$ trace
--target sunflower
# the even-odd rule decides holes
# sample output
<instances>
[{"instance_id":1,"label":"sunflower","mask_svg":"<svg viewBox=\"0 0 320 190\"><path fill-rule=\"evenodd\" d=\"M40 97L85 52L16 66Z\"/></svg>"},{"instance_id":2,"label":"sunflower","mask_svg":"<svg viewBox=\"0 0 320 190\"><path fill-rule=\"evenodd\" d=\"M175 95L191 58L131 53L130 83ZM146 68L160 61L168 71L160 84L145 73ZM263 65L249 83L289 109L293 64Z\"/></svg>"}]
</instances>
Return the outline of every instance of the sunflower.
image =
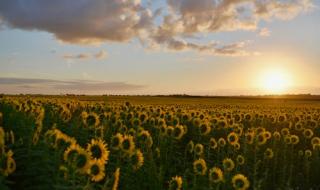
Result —
<instances>
[{"instance_id":1,"label":"sunflower","mask_svg":"<svg viewBox=\"0 0 320 190\"><path fill-rule=\"evenodd\" d=\"M130 157L130 161L134 170L138 170L143 164L144 162L144 157L141 151L139 149L135 151Z\"/></svg>"},{"instance_id":2,"label":"sunflower","mask_svg":"<svg viewBox=\"0 0 320 190\"><path fill-rule=\"evenodd\" d=\"M233 170L235 166L234 161L233 160L229 158L227 158L223 159L223 162L222 162L224 170L229 171L229 172Z\"/></svg>"},{"instance_id":3,"label":"sunflower","mask_svg":"<svg viewBox=\"0 0 320 190\"><path fill-rule=\"evenodd\" d=\"M279 141L281 138L281 134L277 131L276 130L273 134L274 139L277 141Z\"/></svg>"},{"instance_id":4,"label":"sunflower","mask_svg":"<svg viewBox=\"0 0 320 190\"><path fill-rule=\"evenodd\" d=\"M236 150L240 150L241 146L239 142L235 143L233 146Z\"/></svg>"},{"instance_id":5,"label":"sunflower","mask_svg":"<svg viewBox=\"0 0 320 190\"><path fill-rule=\"evenodd\" d=\"M292 144L292 142L291 135L288 135L284 137L284 140L287 145Z\"/></svg>"},{"instance_id":6,"label":"sunflower","mask_svg":"<svg viewBox=\"0 0 320 190\"><path fill-rule=\"evenodd\" d=\"M292 135L290 136L291 140L291 142L294 146L295 145L299 143L299 137L296 135Z\"/></svg>"},{"instance_id":7,"label":"sunflower","mask_svg":"<svg viewBox=\"0 0 320 190\"><path fill-rule=\"evenodd\" d=\"M267 140L271 138L272 136L270 132L269 131L265 131L263 134Z\"/></svg>"},{"instance_id":8,"label":"sunflower","mask_svg":"<svg viewBox=\"0 0 320 190\"><path fill-rule=\"evenodd\" d=\"M222 137L218 139L218 143L220 147L224 147L226 144L226 142L224 138Z\"/></svg>"},{"instance_id":9,"label":"sunflower","mask_svg":"<svg viewBox=\"0 0 320 190\"><path fill-rule=\"evenodd\" d=\"M82 148L77 144L75 143L76 144L71 144L64 152L64 156L63 154L64 161L68 162L72 162L75 161L75 158L78 153L79 153L78 150Z\"/></svg>"},{"instance_id":10,"label":"sunflower","mask_svg":"<svg viewBox=\"0 0 320 190\"><path fill-rule=\"evenodd\" d=\"M267 159L272 159L274 156L273 150L271 148L267 148L264 153L264 157Z\"/></svg>"},{"instance_id":11,"label":"sunflower","mask_svg":"<svg viewBox=\"0 0 320 190\"><path fill-rule=\"evenodd\" d=\"M194 150L194 142L191 140L187 145L186 150L190 153L192 153Z\"/></svg>"},{"instance_id":12,"label":"sunflower","mask_svg":"<svg viewBox=\"0 0 320 190\"><path fill-rule=\"evenodd\" d=\"M245 135L245 137L247 144L253 144L254 140L254 133L252 132L247 132Z\"/></svg>"},{"instance_id":13,"label":"sunflower","mask_svg":"<svg viewBox=\"0 0 320 190\"><path fill-rule=\"evenodd\" d=\"M90 164L90 152L89 154L86 150L81 147L79 147L77 151L78 151L78 152L75 157L75 163L74 161L75 166L80 173L86 173L89 168Z\"/></svg>"},{"instance_id":14,"label":"sunflower","mask_svg":"<svg viewBox=\"0 0 320 190\"><path fill-rule=\"evenodd\" d=\"M250 187L250 183L248 179L242 174L237 174L233 176L232 179L232 183L233 187L237 190L245 190L249 188Z\"/></svg>"},{"instance_id":15,"label":"sunflower","mask_svg":"<svg viewBox=\"0 0 320 190\"><path fill-rule=\"evenodd\" d=\"M264 134L265 133L261 133L256 136L256 140L258 145L264 145L267 141L267 139Z\"/></svg>"},{"instance_id":16,"label":"sunflower","mask_svg":"<svg viewBox=\"0 0 320 190\"><path fill-rule=\"evenodd\" d=\"M88 168L87 173L90 177L92 181L97 182L98 182L104 179L105 175L105 167L104 163L98 160L94 159L95 160L91 160L90 163L89 170Z\"/></svg>"},{"instance_id":17,"label":"sunflower","mask_svg":"<svg viewBox=\"0 0 320 190\"><path fill-rule=\"evenodd\" d=\"M210 138L210 142L209 142L211 150L212 149L216 149L218 145L218 143L217 143L215 138L211 137L213 138Z\"/></svg>"},{"instance_id":18,"label":"sunflower","mask_svg":"<svg viewBox=\"0 0 320 190\"><path fill-rule=\"evenodd\" d=\"M180 190L182 189L182 185L183 181L181 177L179 176L175 176L174 178L173 176L169 182L169 190Z\"/></svg>"},{"instance_id":19,"label":"sunflower","mask_svg":"<svg viewBox=\"0 0 320 190\"><path fill-rule=\"evenodd\" d=\"M165 136L167 133L167 126L165 125L161 125L160 128L160 135Z\"/></svg>"},{"instance_id":20,"label":"sunflower","mask_svg":"<svg viewBox=\"0 0 320 190\"><path fill-rule=\"evenodd\" d=\"M220 168L216 167L214 167L210 169L209 172L209 181L215 183L223 182L224 180L223 172Z\"/></svg>"},{"instance_id":21,"label":"sunflower","mask_svg":"<svg viewBox=\"0 0 320 190\"><path fill-rule=\"evenodd\" d=\"M308 149L304 151L306 152L304 154L306 158L308 158L312 156L312 151Z\"/></svg>"},{"instance_id":22,"label":"sunflower","mask_svg":"<svg viewBox=\"0 0 320 190\"><path fill-rule=\"evenodd\" d=\"M294 129L298 131L302 131L304 129L303 125L304 124L300 121L296 123L294 127Z\"/></svg>"},{"instance_id":23,"label":"sunflower","mask_svg":"<svg viewBox=\"0 0 320 190\"><path fill-rule=\"evenodd\" d=\"M203 135L204 136L210 133L211 129L211 127L206 123L202 123L201 125L200 123L199 129L200 135Z\"/></svg>"},{"instance_id":24,"label":"sunflower","mask_svg":"<svg viewBox=\"0 0 320 190\"><path fill-rule=\"evenodd\" d=\"M203 154L203 150L204 148L202 144L198 143L194 146L194 150L195 154L199 156Z\"/></svg>"},{"instance_id":25,"label":"sunflower","mask_svg":"<svg viewBox=\"0 0 320 190\"><path fill-rule=\"evenodd\" d=\"M2 158L2 162L3 161L2 165L0 169L0 173L1 173L5 176L7 176L11 174L15 171L16 167L16 164L14 159L13 158L13 151L11 150L10 149L7 153L6 152Z\"/></svg>"},{"instance_id":26,"label":"sunflower","mask_svg":"<svg viewBox=\"0 0 320 190\"><path fill-rule=\"evenodd\" d=\"M281 130L281 135L284 136L290 135L290 132L288 128L284 128L282 129Z\"/></svg>"},{"instance_id":27,"label":"sunflower","mask_svg":"<svg viewBox=\"0 0 320 190\"><path fill-rule=\"evenodd\" d=\"M173 137L178 140L180 140L185 133L184 132L184 127L181 125L179 125L175 127L173 133Z\"/></svg>"},{"instance_id":28,"label":"sunflower","mask_svg":"<svg viewBox=\"0 0 320 190\"><path fill-rule=\"evenodd\" d=\"M91 143L87 145L87 151L91 153L91 158L94 159L95 159L103 163L106 163L108 159L109 155L109 152L107 148L107 144L101 139L91 139Z\"/></svg>"},{"instance_id":29,"label":"sunflower","mask_svg":"<svg viewBox=\"0 0 320 190\"><path fill-rule=\"evenodd\" d=\"M228 140L229 144L233 145L237 143L239 139L238 135L234 132L230 132L232 133L229 133L227 137L227 142Z\"/></svg>"},{"instance_id":30,"label":"sunflower","mask_svg":"<svg viewBox=\"0 0 320 190\"><path fill-rule=\"evenodd\" d=\"M123 140L123 135L119 133L117 133L117 134L111 137L110 147L114 150L119 150L122 144Z\"/></svg>"},{"instance_id":31,"label":"sunflower","mask_svg":"<svg viewBox=\"0 0 320 190\"><path fill-rule=\"evenodd\" d=\"M132 154L134 149L135 149L135 145L133 137L130 135L125 135L121 144L121 146L120 146L122 151L130 155Z\"/></svg>"},{"instance_id":32,"label":"sunflower","mask_svg":"<svg viewBox=\"0 0 320 190\"><path fill-rule=\"evenodd\" d=\"M151 148L153 144L153 140L150 134L147 130L143 130L138 134L138 138L139 142L149 148Z\"/></svg>"},{"instance_id":33,"label":"sunflower","mask_svg":"<svg viewBox=\"0 0 320 190\"><path fill-rule=\"evenodd\" d=\"M194 161L193 164L194 173L198 175L205 175L207 171L206 161L205 160L200 158L200 159Z\"/></svg>"},{"instance_id":34,"label":"sunflower","mask_svg":"<svg viewBox=\"0 0 320 190\"><path fill-rule=\"evenodd\" d=\"M88 114L87 112L83 112L81 115L83 120L83 123L87 126L92 126L97 127L100 123L99 115L95 114L97 113L92 112Z\"/></svg>"},{"instance_id":35,"label":"sunflower","mask_svg":"<svg viewBox=\"0 0 320 190\"><path fill-rule=\"evenodd\" d=\"M245 162L245 158L241 155L237 155L236 160L239 165L243 165Z\"/></svg>"},{"instance_id":36,"label":"sunflower","mask_svg":"<svg viewBox=\"0 0 320 190\"><path fill-rule=\"evenodd\" d=\"M313 137L311 140L311 142L312 146L319 145L320 143L320 138L318 137Z\"/></svg>"},{"instance_id":37,"label":"sunflower","mask_svg":"<svg viewBox=\"0 0 320 190\"><path fill-rule=\"evenodd\" d=\"M168 126L166 129L166 136L168 137L172 137L174 129L174 127L172 126Z\"/></svg>"},{"instance_id":38,"label":"sunflower","mask_svg":"<svg viewBox=\"0 0 320 190\"><path fill-rule=\"evenodd\" d=\"M313 131L310 129L304 129L303 133L304 137L308 139L312 138L313 135Z\"/></svg>"}]
</instances>

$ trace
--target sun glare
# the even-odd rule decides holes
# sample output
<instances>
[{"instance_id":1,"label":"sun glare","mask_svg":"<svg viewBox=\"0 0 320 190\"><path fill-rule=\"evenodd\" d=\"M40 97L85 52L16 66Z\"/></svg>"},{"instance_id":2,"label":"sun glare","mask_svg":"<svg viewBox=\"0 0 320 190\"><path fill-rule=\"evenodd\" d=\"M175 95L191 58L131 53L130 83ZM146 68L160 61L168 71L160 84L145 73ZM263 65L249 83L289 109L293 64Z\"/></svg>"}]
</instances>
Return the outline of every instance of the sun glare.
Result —
<instances>
[{"instance_id":1,"label":"sun glare","mask_svg":"<svg viewBox=\"0 0 320 190\"><path fill-rule=\"evenodd\" d=\"M261 84L263 89L265 93L272 94L280 94L287 93L287 91L290 85L290 78L288 74L283 71L279 70L271 70L266 72L262 75Z\"/></svg>"}]
</instances>

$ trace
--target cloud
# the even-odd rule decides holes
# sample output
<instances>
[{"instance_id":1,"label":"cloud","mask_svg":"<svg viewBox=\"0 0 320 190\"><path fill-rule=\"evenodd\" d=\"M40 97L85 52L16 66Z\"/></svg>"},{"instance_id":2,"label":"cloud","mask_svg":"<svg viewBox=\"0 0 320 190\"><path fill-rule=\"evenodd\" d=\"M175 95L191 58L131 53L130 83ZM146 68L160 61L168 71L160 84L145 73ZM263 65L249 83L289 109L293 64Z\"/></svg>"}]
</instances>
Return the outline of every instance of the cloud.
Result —
<instances>
[{"instance_id":1,"label":"cloud","mask_svg":"<svg viewBox=\"0 0 320 190\"><path fill-rule=\"evenodd\" d=\"M83 0L79 1L75 0L68 1L62 0L31 0L27 1L11 0L0 0L0 15L9 26L13 28L19 28L27 30L40 30L47 31L54 34L60 40L70 43L82 43L86 44L99 43L103 41L111 41L124 42L129 40L138 35L139 31L145 29L150 23L146 8L143 8L139 0Z\"/></svg>"},{"instance_id":2,"label":"cloud","mask_svg":"<svg viewBox=\"0 0 320 190\"><path fill-rule=\"evenodd\" d=\"M56 93L54 94L61 93L83 93L87 94L96 93L100 94L107 93L119 93L124 92L138 91L146 88L147 86L143 85L139 85L122 82L108 82L88 80L62 80L42 79L22 78L18 78L2 77L0 80L0 92L3 93Z\"/></svg>"},{"instance_id":3,"label":"cloud","mask_svg":"<svg viewBox=\"0 0 320 190\"><path fill-rule=\"evenodd\" d=\"M69 60L76 60L74 59L82 60L87 59L91 56L90 55L85 53L81 53L76 55L68 54L63 55L63 58Z\"/></svg>"},{"instance_id":4,"label":"cloud","mask_svg":"<svg viewBox=\"0 0 320 190\"><path fill-rule=\"evenodd\" d=\"M107 58L107 54L108 55L106 51L105 50L101 50L101 51L95 54L94 57L97 59L103 59Z\"/></svg>"},{"instance_id":5,"label":"cloud","mask_svg":"<svg viewBox=\"0 0 320 190\"><path fill-rule=\"evenodd\" d=\"M89 54L89 53L72 54L64 54L62 57L67 60L79 60L94 59L92 58L100 60L107 58L107 52L104 50L102 50L96 53Z\"/></svg>"},{"instance_id":6,"label":"cloud","mask_svg":"<svg viewBox=\"0 0 320 190\"><path fill-rule=\"evenodd\" d=\"M196 0L167 0L164 7L153 7L153 1L148 1L144 3L139 0L83 0L79 1L73 0L31 0L27 1L11 0L0 0L0 22L11 28L17 28L27 30L37 30L46 31L55 35L55 37L61 41L68 43L83 44L91 44L107 42L112 42L127 43L134 39L139 39L143 46L147 48L162 47L178 51L187 49L202 52L205 50L215 55L237 55L252 54L244 46L238 47L246 38L232 44L219 44L220 48L211 44L202 44L189 41L187 37L199 36L203 39L208 34L219 32L226 32L242 30L251 31L256 31L258 24L262 21L271 21L275 19L289 20L302 13L313 9L313 0ZM82 59L87 56L72 56L65 56L71 59ZM105 53L102 52L93 57L106 57Z\"/></svg>"},{"instance_id":7,"label":"cloud","mask_svg":"<svg viewBox=\"0 0 320 190\"><path fill-rule=\"evenodd\" d=\"M259 36L265 37L269 37L271 33L271 31L267 28L262 28L261 30L260 28L258 35L259 33Z\"/></svg>"}]
</instances>

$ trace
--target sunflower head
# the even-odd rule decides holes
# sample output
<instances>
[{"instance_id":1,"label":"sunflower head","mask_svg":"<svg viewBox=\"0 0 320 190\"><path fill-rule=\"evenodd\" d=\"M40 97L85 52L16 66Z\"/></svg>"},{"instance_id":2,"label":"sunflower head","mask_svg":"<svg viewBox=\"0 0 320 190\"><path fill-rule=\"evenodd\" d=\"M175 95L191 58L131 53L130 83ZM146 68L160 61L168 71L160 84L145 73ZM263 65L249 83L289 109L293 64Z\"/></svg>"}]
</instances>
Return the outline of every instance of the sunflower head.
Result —
<instances>
[{"instance_id":1,"label":"sunflower head","mask_svg":"<svg viewBox=\"0 0 320 190\"><path fill-rule=\"evenodd\" d=\"M242 174L237 174L233 176L232 179L232 183L233 187L237 190L245 190L249 188L250 187L250 183L248 179Z\"/></svg>"},{"instance_id":2,"label":"sunflower head","mask_svg":"<svg viewBox=\"0 0 320 190\"><path fill-rule=\"evenodd\" d=\"M243 165L245 163L245 159L242 155L238 155L236 159L236 160L239 165Z\"/></svg>"},{"instance_id":3,"label":"sunflower head","mask_svg":"<svg viewBox=\"0 0 320 190\"><path fill-rule=\"evenodd\" d=\"M174 178L173 176L169 182L169 190L181 190L182 188L182 181L183 183L182 177L178 176L175 176Z\"/></svg>"},{"instance_id":4,"label":"sunflower head","mask_svg":"<svg viewBox=\"0 0 320 190\"><path fill-rule=\"evenodd\" d=\"M223 172L220 168L216 167L214 167L210 169L209 172L209 181L215 183L223 182L224 180Z\"/></svg>"},{"instance_id":5,"label":"sunflower head","mask_svg":"<svg viewBox=\"0 0 320 190\"><path fill-rule=\"evenodd\" d=\"M226 144L226 142L224 138L222 137L218 139L218 144L220 147L224 147Z\"/></svg>"},{"instance_id":6,"label":"sunflower head","mask_svg":"<svg viewBox=\"0 0 320 190\"><path fill-rule=\"evenodd\" d=\"M130 135L125 135L121 144L121 149L124 153L128 153L130 155L132 154L134 149L135 149L135 145L133 137Z\"/></svg>"},{"instance_id":7,"label":"sunflower head","mask_svg":"<svg viewBox=\"0 0 320 190\"><path fill-rule=\"evenodd\" d=\"M114 150L119 150L122 144L123 140L123 135L119 133L115 134L117 135L112 136L110 144L110 147Z\"/></svg>"},{"instance_id":8,"label":"sunflower head","mask_svg":"<svg viewBox=\"0 0 320 190\"><path fill-rule=\"evenodd\" d=\"M239 139L238 135L234 132L230 132L232 133L229 133L227 137L227 141L232 145L236 144L237 143Z\"/></svg>"},{"instance_id":9,"label":"sunflower head","mask_svg":"<svg viewBox=\"0 0 320 190\"><path fill-rule=\"evenodd\" d=\"M192 153L194 150L194 142L191 140L187 145L186 150L190 153Z\"/></svg>"},{"instance_id":10,"label":"sunflower head","mask_svg":"<svg viewBox=\"0 0 320 190\"><path fill-rule=\"evenodd\" d=\"M78 150L78 153L76 155L74 160L75 160L74 164L79 173L86 173L90 165L90 154L84 149L80 147Z\"/></svg>"},{"instance_id":11,"label":"sunflower head","mask_svg":"<svg viewBox=\"0 0 320 190\"><path fill-rule=\"evenodd\" d=\"M267 159L272 159L274 156L273 150L271 148L267 148L264 153L264 157Z\"/></svg>"},{"instance_id":12,"label":"sunflower head","mask_svg":"<svg viewBox=\"0 0 320 190\"><path fill-rule=\"evenodd\" d=\"M104 179L105 175L105 167L104 163L101 162L95 159L90 161L90 164L88 168L87 173L90 177L92 181L97 182L98 182Z\"/></svg>"},{"instance_id":13,"label":"sunflower head","mask_svg":"<svg viewBox=\"0 0 320 190\"><path fill-rule=\"evenodd\" d=\"M137 170L143 165L144 161L144 157L141 151L139 149L135 151L130 157L130 161L132 166L134 170Z\"/></svg>"},{"instance_id":14,"label":"sunflower head","mask_svg":"<svg viewBox=\"0 0 320 190\"><path fill-rule=\"evenodd\" d=\"M200 158L200 159L194 161L193 164L194 173L197 175L202 175L202 176L206 174L207 170L206 162L205 160Z\"/></svg>"},{"instance_id":15,"label":"sunflower head","mask_svg":"<svg viewBox=\"0 0 320 190\"><path fill-rule=\"evenodd\" d=\"M202 144L198 143L194 146L194 151L197 156L199 156L203 154L203 150L204 148Z\"/></svg>"},{"instance_id":16,"label":"sunflower head","mask_svg":"<svg viewBox=\"0 0 320 190\"><path fill-rule=\"evenodd\" d=\"M313 132L311 129L305 129L303 132L304 137L308 139L311 139L314 133Z\"/></svg>"},{"instance_id":17,"label":"sunflower head","mask_svg":"<svg viewBox=\"0 0 320 190\"><path fill-rule=\"evenodd\" d=\"M88 152L90 152L92 160L93 159L95 159L103 163L107 163L105 162L107 161L109 156L109 152L107 148L107 144L101 139L92 139L90 144L88 144L87 149Z\"/></svg>"},{"instance_id":18,"label":"sunflower head","mask_svg":"<svg viewBox=\"0 0 320 190\"><path fill-rule=\"evenodd\" d=\"M229 158L225 158L224 160L223 158L223 166L224 170L229 172L233 170L235 166L234 161L233 160Z\"/></svg>"},{"instance_id":19,"label":"sunflower head","mask_svg":"<svg viewBox=\"0 0 320 190\"><path fill-rule=\"evenodd\" d=\"M218 146L218 144L215 138L211 137L213 138L210 138L210 142L209 142L211 150L212 149L216 149Z\"/></svg>"},{"instance_id":20,"label":"sunflower head","mask_svg":"<svg viewBox=\"0 0 320 190\"><path fill-rule=\"evenodd\" d=\"M210 133L211 129L211 127L205 122L204 122L200 124L199 129L200 135L203 135L204 136Z\"/></svg>"},{"instance_id":21,"label":"sunflower head","mask_svg":"<svg viewBox=\"0 0 320 190\"><path fill-rule=\"evenodd\" d=\"M173 138L176 138L174 139L180 140L185 133L184 132L184 127L181 125L177 125L174 129L173 134Z\"/></svg>"}]
</instances>

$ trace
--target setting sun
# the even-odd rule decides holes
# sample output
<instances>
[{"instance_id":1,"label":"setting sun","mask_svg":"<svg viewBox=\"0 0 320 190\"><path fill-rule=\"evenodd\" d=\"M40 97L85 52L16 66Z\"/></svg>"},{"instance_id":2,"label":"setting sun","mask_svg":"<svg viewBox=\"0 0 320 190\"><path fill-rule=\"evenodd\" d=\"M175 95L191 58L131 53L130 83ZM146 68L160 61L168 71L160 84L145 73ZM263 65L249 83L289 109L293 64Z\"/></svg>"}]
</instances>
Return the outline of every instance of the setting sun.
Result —
<instances>
[{"instance_id":1,"label":"setting sun","mask_svg":"<svg viewBox=\"0 0 320 190\"><path fill-rule=\"evenodd\" d=\"M261 80L261 86L263 90L267 93L276 94L281 94L286 93L286 92L291 84L291 81L289 76L286 72L279 70L269 70L262 75Z\"/></svg>"}]
</instances>

